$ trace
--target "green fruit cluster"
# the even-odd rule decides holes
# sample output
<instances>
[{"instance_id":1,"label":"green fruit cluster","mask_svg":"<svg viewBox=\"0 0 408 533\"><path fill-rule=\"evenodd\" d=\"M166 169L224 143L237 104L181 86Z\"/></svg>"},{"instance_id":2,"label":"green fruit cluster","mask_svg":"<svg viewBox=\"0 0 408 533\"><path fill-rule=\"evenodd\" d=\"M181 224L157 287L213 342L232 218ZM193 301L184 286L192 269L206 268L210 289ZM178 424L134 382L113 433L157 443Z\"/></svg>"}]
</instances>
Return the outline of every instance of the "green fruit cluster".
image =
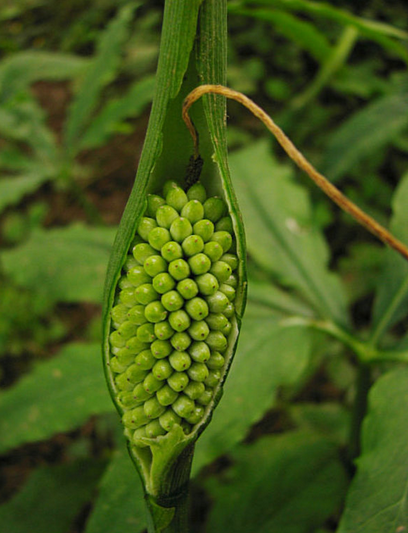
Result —
<instances>
[{"instance_id":1,"label":"green fruit cluster","mask_svg":"<svg viewBox=\"0 0 408 533\"><path fill-rule=\"evenodd\" d=\"M140 222L118 286L115 304L111 311L112 329L110 336L110 367L115 377L117 400L124 412L122 420L127 434L136 445L142 445L140 439L144 437L153 438L167 433L175 424L179 424L187 435L202 419L223 373L229 334L232 328L231 319L235 315L234 303L238 263L231 220L223 200L218 197L208 197L202 183L193 184L186 192L175 182L166 182L162 196L149 194L147 211Z\"/></svg>"}]
</instances>

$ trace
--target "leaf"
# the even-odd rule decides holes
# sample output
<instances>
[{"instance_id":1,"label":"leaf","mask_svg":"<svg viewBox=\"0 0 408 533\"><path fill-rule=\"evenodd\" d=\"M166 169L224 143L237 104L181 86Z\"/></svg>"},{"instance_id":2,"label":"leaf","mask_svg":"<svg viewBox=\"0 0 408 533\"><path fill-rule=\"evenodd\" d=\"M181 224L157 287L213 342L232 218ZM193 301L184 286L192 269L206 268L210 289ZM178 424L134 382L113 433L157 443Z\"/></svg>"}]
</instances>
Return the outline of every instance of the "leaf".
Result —
<instances>
[{"instance_id":1,"label":"leaf","mask_svg":"<svg viewBox=\"0 0 408 533\"><path fill-rule=\"evenodd\" d=\"M387 250L386 255L386 260L382 274L379 280L377 293L374 305L372 331L372 342L376 343L387 330L408 314L408 262L401 257L392 250ZM408 172L402 179L394 195L392 204L393 208L393 215L390 226L391 232L403 242L408 244L408 214L407 210L408 196Z\"/></svg>"},{"instance_id":2,"label":"leaf","mask_svg":"<svg viewBox=\"0 0 408 533\"><path fill-rule=\"evenodd\" d=\"M278 164L271 155L266 142L261 141L231 155L230 164L239 201L245 221L249 254L265 271L275 276L282 285L295 289L312 305L318 314L325 318L330 318L340 325L348 324L344 293L338 279L327 270L328 250L321 234L313 225L310 203L305 190L293 182L291 168Z\"/></svg>"},{"instance_id":3,"label":"leaf","mask_svg":"<svg viewBox=\"0 0 408 533\"><path fill-rule=\"evenodd\" d=\"M267 21L272 24L277 32L292 40L309 53L314 59L320 63L325 62L329 57L331 53L331 45L323 33L319 32L316 26L284 11L275 9L240 9L232 8L233 14L240 14L246 16L251 16L258 19Z\"/></svg>"},{"instance_id":4,"label":"leaf","mask_svg":"<svg viewBox=\"0 0 408 533\"><path fill-rule=\"evenodd\" d=\"M258 533L307 533L322 525L340 505L344 494L346 483L346 475L339 458L336 447L330 444L324 439L305 432L293 432L282 435L263 437L254 444L240 447L232 454L233 466L218 480L212 480L208 484L212 498L215 503L209 518L208 531L215 533L227 532L236 533L252 531Z\"/></svg>"},{"instance_id":5,"label":"leaf","mask_svg":"<svg viewBox=\"0 0 408 533\"><path fill-rule=\"evenodd\" d=\"M2 258L5 272L19 285L30 288L34 288L52 301L77 302L101 302L104 277L111 247L115 232L115 228L96 228L79 225L74 225L63 228L58 228L50 230L35 230L25 243L20 246L10 250L3 251Z\"/></svg>"},{"instance_id":6,"label":"leaf","mask_svg":"<svg viewBox=\"0 0 408 533\"><path fill-rule=\"evenodd\" d=\"M27 89L33 82L41 80L63 80L77 76L82 73L88 64L88 60L77 56L53 52L25 51L13 55L2 60L0 64L0 102L5 102L6 100Z\"/></svg>"},{"instance_id":7,"label":"leaf","mask_svg":"<svg viewBox=\"0 0 408 533\"><path fill-rule=\"evenodd\" d=\"M116 450L99 486L98 497L86 525L85 533L125 533L130 530L134 533L141 533L145 528L144 492L139 477L132 464L131 460L124 448Z\"/></svg>"},{"instance_id":8,"label":"leaf","mask_svg":"<svg viewBox=\"0 0 408 533\"><path fill-rule=\"evenodd\" d=\"M251 302L251 293L242 327L240 341L234 361L224 388L224 394L213 415L213 419L197 443L193 466L195 473L203 466L228 451L237 443L243 440L252 425L261 419L268 409L273 407L278 389L283 386L293 386L301 379L308 365L312 347L310 330L302 327L281 327L271 311L264 307Z\"/></svg>"},{"instance_id":9,"label":"leaf","mask_svg":"<svg viewBox=\"0 0 408 533\"><path fill-rule=\"evenodd\" d=\"M337 533L392 533L405 531L408 523L408 449L407 445L408 435L408 369L401 367L382 376L370 390L368 413L363 425L362 438L362 453L357 462L357 473L352 483L346 502L346 507Z\"/></svg>"},{"instance_id":10,"label":"leaf","mask_svg":"<svg viewBox=\"0 0 408 533\"><path fill-rule=\"evenodd\" d=\"M104 464L94 460L83 460L68 464L40 468L33 472L23 489L13 498L0 507L0 523L7 524L7 531L15 533L41 533L48 532L69 533L72 529L74 519L91 498Z\"/></svg>"},{"instance_id":11,"label":"leaf","mask_svg":"<svg viewBox=\"0 0 408 533\"><path fill-rule=\"evenodd\" d=\"M391 142L393 138L408 125L408 107L407 90L396 93L386 95L367 105L343 123L332 137L326 152L321 166L323 174L327 174L331 180L337 180L348 172L358 163L369 157L372 153L381 149Z\"/></svg>"},{"instance_id":12,"label":"leaf","mask_svg":"<svg viewBox=\"0 0 408 533\"><path fill-rule=\"evenodd\" d=\"M97 54L88 67L86 73L70 107L64 134L64 143L70 155L75 155L86 125L97 105L102 89L113 80L120 64L122 47L129 34L129 26L135 9L139 3L130 2L122 7L103 33L98 44Z\"/></svg>"},{"instance_id":13,"label":"leaf","mask_svg":"<svg viewBox=\"0 0 408 533\"><path fill-rule=\"evenodd\" d=\"M0 213L7 207L13 205L18 204L25 196L34 192L46 181L50 178L49 177L46 172L41 172L40 169L36 169L24 175L8 176L0 178Z\"/></svg>"},{"instance_id":14,"label":"leaf","mask_svg":"<svg viewBox=\"0 0 408 533\"><path fill-rule=\"evenodd\" d=\"M79 150L95 148L102 145L108 140L110 136L116 133L120 133L126 119L137 117L152 99L155 81L155 77L147 77L133 84L127 93L122 98L110 101L92 121L81 140Z\"/></svg>"},{"instance_id":15,"label":"leaf","mask_svg":"<svg viewBox=\"0 0 408 533\"><path fill-rule=\"evenodd\" d=\"M324 2L316 2L305 0L244 0L243 5L249 5L254 4L259 5L274 6L289 10L295 10L325 19L332 20L338 23L355 27L362 35L378 43L392 53L402 58L406 63L408 60L408 54L405 46L394 39L401 39L406 41L408 38L408 33L400 29L384 23L356 16L348 11L340 9ZM231 6L233 11L236 6Z\"/></svg>"},{"instance_id":16,"label":"leaf","mask_svg":"<svg viewBox=\"0 0 408 533\"><path fill-rule=\"evenodd\" d=\"M100 349L98 344L70 344L60 351L59 355L48 361L37 365L29 375L23 377L16 385L0 394L0 453L29 442L47 439L56 433L72 430L84 423L90 416L111 411L113 406L107 393L100 362Z\"/></svg>"}]
</instances>

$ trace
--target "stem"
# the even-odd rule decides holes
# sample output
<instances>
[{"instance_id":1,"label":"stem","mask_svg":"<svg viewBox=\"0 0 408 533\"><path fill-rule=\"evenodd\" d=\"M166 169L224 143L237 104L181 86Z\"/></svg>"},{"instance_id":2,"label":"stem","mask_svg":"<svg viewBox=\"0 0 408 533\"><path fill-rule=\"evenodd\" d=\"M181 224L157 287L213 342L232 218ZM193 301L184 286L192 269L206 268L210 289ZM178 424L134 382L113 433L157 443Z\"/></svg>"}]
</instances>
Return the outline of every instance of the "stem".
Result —
<instances>
[{"instance_id":1,"label":"stem","mask_svg":"<svg viewBox=\"0 0 408 533\"><path fill-rule=\"evenodd\" d=\"M367 398L371 383L371 370L369 366L361 363L358 370L358 375L356 383L356 394L354 399L348 449L349 460L353 461L360 455L361 445L361 427L367 411Z\"/></svg>"},{"instance_id":2,"label":"stem","mask_svg":"<svg viewBox=\"0 0 408 533\"><path fill-rule=\"evenodd\" d=\"M386 229L352 202L314 168L286 135L275 123L264 110L243 94L220 85L201 85L191 92L184 101L182 115L193 139L195 158L199 157L198 134L189 116L188 111L192 104L207 93L215 93L237 101L249 109L256 117L260 119L277 140L289 156L314 182L327 196L343 210L348 213L371 233L394 249L408 260L408 249L402 242L397 239Z\"/></svg>"}]
</instances>

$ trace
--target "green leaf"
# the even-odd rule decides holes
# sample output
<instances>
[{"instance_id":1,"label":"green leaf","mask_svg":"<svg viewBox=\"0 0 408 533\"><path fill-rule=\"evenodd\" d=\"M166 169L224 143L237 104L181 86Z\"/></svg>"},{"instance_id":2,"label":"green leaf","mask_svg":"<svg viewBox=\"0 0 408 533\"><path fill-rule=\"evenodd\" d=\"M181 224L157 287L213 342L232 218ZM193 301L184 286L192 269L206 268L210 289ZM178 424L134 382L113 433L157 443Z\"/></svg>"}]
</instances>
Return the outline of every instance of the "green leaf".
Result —
<instances>
[{"instance_id":1,"label":"green leaf","mask_svg":"<svg viewBox=\"0 0 408 533\"><path fill-rule=\"evenodd\" d=\"M382 274L379 280L377 293L374 305L372 332L372 342L376 343L385 332L408 313L408 262L392 250L387 250L386 255L386 260ZM393 217L391 221L390 228L391 232L403 242L408 244L408 212L407 208L408 200L408 173L402 179L395 193L392 204L393 208Z\"/></svg>"},{"instance_id":2,"label":"green leaf","mask_svg":"<svg viewBox=\"0 0 408 533\"><path fill-rule=\"evenodd\" d=\"M48 532L69 533L72 529L74 520L91 498L103 468L103 462L91 460L83 460L57 466L39 468L31 474L28 481L19 493L0 507L0 523L7 526L7 531L15 533L41 533Z\"/></svg>"},{"instance_id":3,"label":"green leaf","mask_svg":"<svg viewBox=\"0 0 408 533\"><path fill-rule=\"evenodd\" d=\"M88 60L77 56L53 52L25 51L4 59L0 64L0 102L4 102L22 91L27 89L29 85L39 80L62 80L75 77L82 73L88 64Z\"/></svg>"},{"instance_id":4,"label":"green leaf","mask_svg":"<svg viewBox=\"0 0 408 533\"><path fill-rule=\"evenodd\" d=\"M58 228L50 230L36 230L25 243L20 246L10 250L3 251L2 256L4 270L17 284L30 288L34 288L52 301L77 302L87 301L101 303L103 282L111 246L115 232L115 228L96 228L79 225L75 225L64 228Z\"/></svg>"},{"instance_id":5,"label":"green leaf","mask_svg":"<svg viewBox=\"0 0 408 533\"><path fill-rule=\"evenodd\" d=\"M32 172L28 172L27 174L1 177L0 180L0 213L7 207L13 205L18 204L25 196L34 192L46 181L51 177L45 172L41 172L41 169L36 169Z\"/></svg>"},{"instance_id":6,"label":"green leaf","mask_svg":"<svg viewBox=\"0 0 408 533\"><path fill-rule=\"evenodd\" d=\"M408 58L406 47L395 39L408 41L408 33L400 29L385 23L356 16L348 11L340 9L324 2L315 2L307 0L244 0L241 5L249 5L253 4L260 5L273 6L285 9L298 11L321 18L331 20L346 25L355 27L362 35L378 43L392 53L400 57L407 62ZM231 6L232 11L237 8L235 6Z\"/></svg>"},{"instance_id":7,"label":"green leaf","mask_svg":"<svg viewBox=\"0 0 408 533\"><path fill-rule=\"evenodd\" d=\"M271 310L251 302L251 293L242 327L240 341L234 361L224 388L224 394L213 415L213 419L197 443L193 466L195 472L224 453L228 452L235 444L243 440L252 425L260 419L273 406L279 387L292 386L298 383L307 368L312 347L311 332L305 327L281 327Z\"/></svg>"},{"instance_id":8,"label":"green leaf","mask_svg":"<svg viewBox=\"0 0 408 533\"><path fill-rule=\"evenodd\" d=\"M324 157L321 167L322 172L329 176L331 180L335 180L343 176L357 164L365 158L369 158L372 153L383 148L392 141L394 137L408 125L408 108L407 89L392 94L388 94L369 104L343 123L332 137Z\"/></svg>"},{"instance_id":9,"label":"green leaf","mask_svg":"<svg viewBox=\"0 0 408 533\"><path fill-rule=\"evenodd\" d=\"M207 483L212 497L215 502L209 518L208 531L215 533L236 533L245 532L268 533L272 532L287 533L307 533L322 525L340 505L345 491L346 475L335 447L324 439L305 432L294 432L282 435L263 437L254 444L240 447L232 454L233 466L223 474L221 479Z\"/></svg>"},{"instance_id":10,"label":"green leaf","mask_svg":"<svg viewBox=\"0 0 408 533\"><path fill-rule=\"evenodd\" d=\"M322 63L329 58L331 51L331 46L327 38L314 25L284 11L275 9L233 9L232 10L234 14L240 14L246 16L250 16L271 23L277 33L280 33L297 43L300 47L307 51L317 62Z\"/></svg>"},{"instance_id":11,"label":"green leaf","mask_svg":"<svg viewBox=\"0 0 408 533\"><path fill-rule=\"evenodd\" d=\"M100 347L96 344L72 344L66 346L57 356L46 362L37 365L29 375L23 377L16 385L0 394L0 453L26 443L46 439L58 432L68 431L76 428L85 422L90 416L111 411L113 406L107 393L100 362Z\"/></svg>"},{"instance_id":12,"label":"green leaf","mask_svg":"<svg viewBox=\"0 0 408 533\"><path fill-rule=\"evenodd\" d=\"M92 121L81 140L79 150L95 148L102 145L115 133L121 133L125 125L124 120L139 116L143 110L152 100L155 81L155 77L147 77L133 84L127 93L120 99L111 100Z\"/></svg>"},{"instance_id":13,"label":"green leaf","mask_svg":"<svg viewBox=\"0 0 408 533\"><path fill-rule=\"evenodd\" d=\"M408 521L408 449L407 445L408 435L408 370L403 367L383 375L373 387L369 396L368 414L364 422L362 436L362 453L357 462L357 473L352 483L346 502L346 507L337 533L392 533L405 531Z\"/></svg>"},{"instance_id":14,"label":"green leaf","mask_svg":"<svg viewBox=\"0 0 408 533\"><path fill-rule=\"evenodd\" d=\"M99 486L98 497L93 508L92 513L86 525L85 533L124 533L130 530L134 533L141 533L145 528L144 492L139 477L132 464L131 460L123 448L116 450Z\"/></svg>"},{"instance_id":15,"label":"green leaf","mask_svg":"<svg viewBox=\"0 0 408 533\"><path fill-rule=\"evenodd\" d=\"M91 62L70 107L68 118L65 126L64 141L66 148L71 155L75 155L86 125L97 105L102 89L114 79L121 60L122 47L129 35L129 26L138 3L131 2L122 7L103 33L99 42L96 56Z\"/></svg>"},{"instance_id":16,"label":"green leaf","mask_svg":"<svg viewBox=\"0 0 408 533\"><path fill-rule=\"evenodd\" d=\"M230 163L238 198L245 221L249 254L265 271L275 276L282 285L297 290L314 308L320 316L331 319L340 325L348 324L344 292L337 278L327 269L328 255L327 246L320 232L314 227L310 203L306 191L294 182L292 170L288 166L279 164L273 157L265 140L231 154Z\"/></svg>"},{"instance_id":17,"label":"green leaf","mask_svg":"<svg viewBox=\"0 0 408 533\"><path fill-rule=\"evenodd\" d=\"M348 444L350 419L349 414L344 407L339 404L326 402L319 404L302 402L294 404L290 409L291 416L297 425L299 429L311 431L319 435L336 444L344 447Z\"/></svg>"}]
</instances>

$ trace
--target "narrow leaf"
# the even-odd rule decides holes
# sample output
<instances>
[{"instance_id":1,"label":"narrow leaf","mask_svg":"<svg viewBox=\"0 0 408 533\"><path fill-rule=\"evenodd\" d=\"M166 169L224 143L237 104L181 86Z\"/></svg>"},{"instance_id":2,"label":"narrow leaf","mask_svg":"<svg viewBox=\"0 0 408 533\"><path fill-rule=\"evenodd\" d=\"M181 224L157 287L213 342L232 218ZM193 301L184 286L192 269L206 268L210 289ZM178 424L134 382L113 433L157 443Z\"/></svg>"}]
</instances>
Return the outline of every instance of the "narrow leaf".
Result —
<instances>
[{"instance_id":1,"label":"narrow leaf","mask_svg":"<svg viewBox=\"0 0 408 533\"><path fill-rule=\"evenodd\" d=\"M343 176L358 163L368 157L374 152L383 148L400 132L408 125L408 107L407 90L393 94L389 94L368 105L356 113L343 124L332 137L327 149L322 166L322 172L328 175L330 179L335 180Z\"/></svg>"},{"instance_id":2,"label":"narrow leaf","mask_svg":"<svg viewBox=\"0 0 408 533\"><path fill-rule=\"evenodd\" d=\"M267 142L262 141L235 153L230 157L231 169L234 176L236 189L246 225L248 241L248 252L265 271L275 276L282 285L295 289L312 305L318 314L325 318L330 318L340 325L347 324L348 320L343 291L337 278L327 270L328 250L321 234L313 225L310 203L305 190L293 182L291 167L278 164L269 151Z\"/></svg>"},{"instance_id":3,"label":"narrow leaf","mask_svg":"<svg viewBox=\"0 0 408 533\"><path fill-rule=\"evenodd\" d=\"M324 439L305 432L296 432L278 436L263 437L254 444L238 448L232 455L233 465L220 480L209 483L210 492L215 504L210 514L208 530L214 533L228 532L237 533L252 531L259 533L277 532L282 533L308 533L323 525L330 515L338 509L345 491L346 476L335 447Z\"/></svg>"},{"instance_id":4,"label":"narrow leaf","mask_svg":"<svg viewBox=\"0 0 408 533\"><path fill-rule=\"evenodd\" d=\"M86 526L85 533L124 533L128 531L135 533L141 533L145 528L145 520L144 497L142 486L138 476L124 447L115 451L111 461L102 479L98 492L98 497Z\"/></svg>"},{"instance_id":5,"label":"narrow leaf","mask_svg":"<svg viewBox=\"0 0 408 533\"><path fill-rule=\"evenodd\" d=\"M0 508L0 524L7 524L7 531L14 533L41 533L48 532L69 533L72 529L74 520L82 509L91 499L98 479L102 472L103 463L91 460L41 468L33 472L23 489L13 498Z\"/></svg>"},{"instance_id":6,"label":"narrow leaf","mask_svg":"<svg viewBox=\"0 0 408 533\"><path fill-rule=\"evenodd\" d=\"M66 346L55 358L37 365L29 375L23 377L16 385L0 394L0 453L26 443L46 439L58 432L68 431L76 428L86 421L90 416L111 411L112 405L104 382L100 364L99 346L92 344L72 344Z\"/></svg>"},{"instance_id":7,"label":"narrow leaf","mask_svg":"<svg viewBox=\"0 0 408 533\"><path fill-rule=\"evenodd\" d=\"M46 181L51 177L45 172L41 172L38 170L27 174L0 178L0 213L7 207L13 205L18 204L25 196L34 192Z\"/></svg>"},{"instance_id":8,"label":"narrow leaf","mask_svg":"<svg viewBox=\"0 0 408 533\"><path fill-rule=\"evenodd\" d=\"M99 42L96 56L88 67L79 89L72 103L66 125L65 134L65 144L70 153L74 154L89 118L97 106L99 97L103 88L113 80L120 63L122 47L129 34L129 26L136 4L132 2L122 7L103 33Z\"/></svg>"},{"instance_id":9,"label":"narrow leaf","mask_svg":"<svg viewBox=\"0 0 408 533\"><path fill-rule=\"evenodd\" d=\"M398 321L408 314L408 262L393 251L387 250L386 255L386 259L383 272L379 279L377 295L374 306L373 321L373 330L372 339L376 343L384 332ZM408 173L402 179L395 193L393 200L393 216L390 227L392 233L404 242L408 244L408 212L407 208L408 198Z\"/></svg>"},{"instance_id":10,"label":"narrow leaf","mask_svg":"<svg viewBox=\"0 0 408 533\"><path fill-rule=\"evenodd\" d=\"M78 302L86 301L100 303L102 297L103 281L111 246L115 232L115 228L95 228L78 225L62 228L58 228L50 230L38 230L22 245L10 250L3 251L2 259L5 272L18 284L30 288L34 288L52 301Z\"/></svg>"},{"instance_id":11,"label":"narrow leaf","mask_svg":"<svg viewBox=\"0 0 408 533\"><path fill-rule=\"evenodd\" d=\"M337 533L392 533L405 531L408 523L408 374L407 368L400 368L382 376L373 387L370 393L368 414L363 426L362 441L362 453L357 462L357 473L353 481L347 498L345 511Z\"/></svg>"}]
</instances>

